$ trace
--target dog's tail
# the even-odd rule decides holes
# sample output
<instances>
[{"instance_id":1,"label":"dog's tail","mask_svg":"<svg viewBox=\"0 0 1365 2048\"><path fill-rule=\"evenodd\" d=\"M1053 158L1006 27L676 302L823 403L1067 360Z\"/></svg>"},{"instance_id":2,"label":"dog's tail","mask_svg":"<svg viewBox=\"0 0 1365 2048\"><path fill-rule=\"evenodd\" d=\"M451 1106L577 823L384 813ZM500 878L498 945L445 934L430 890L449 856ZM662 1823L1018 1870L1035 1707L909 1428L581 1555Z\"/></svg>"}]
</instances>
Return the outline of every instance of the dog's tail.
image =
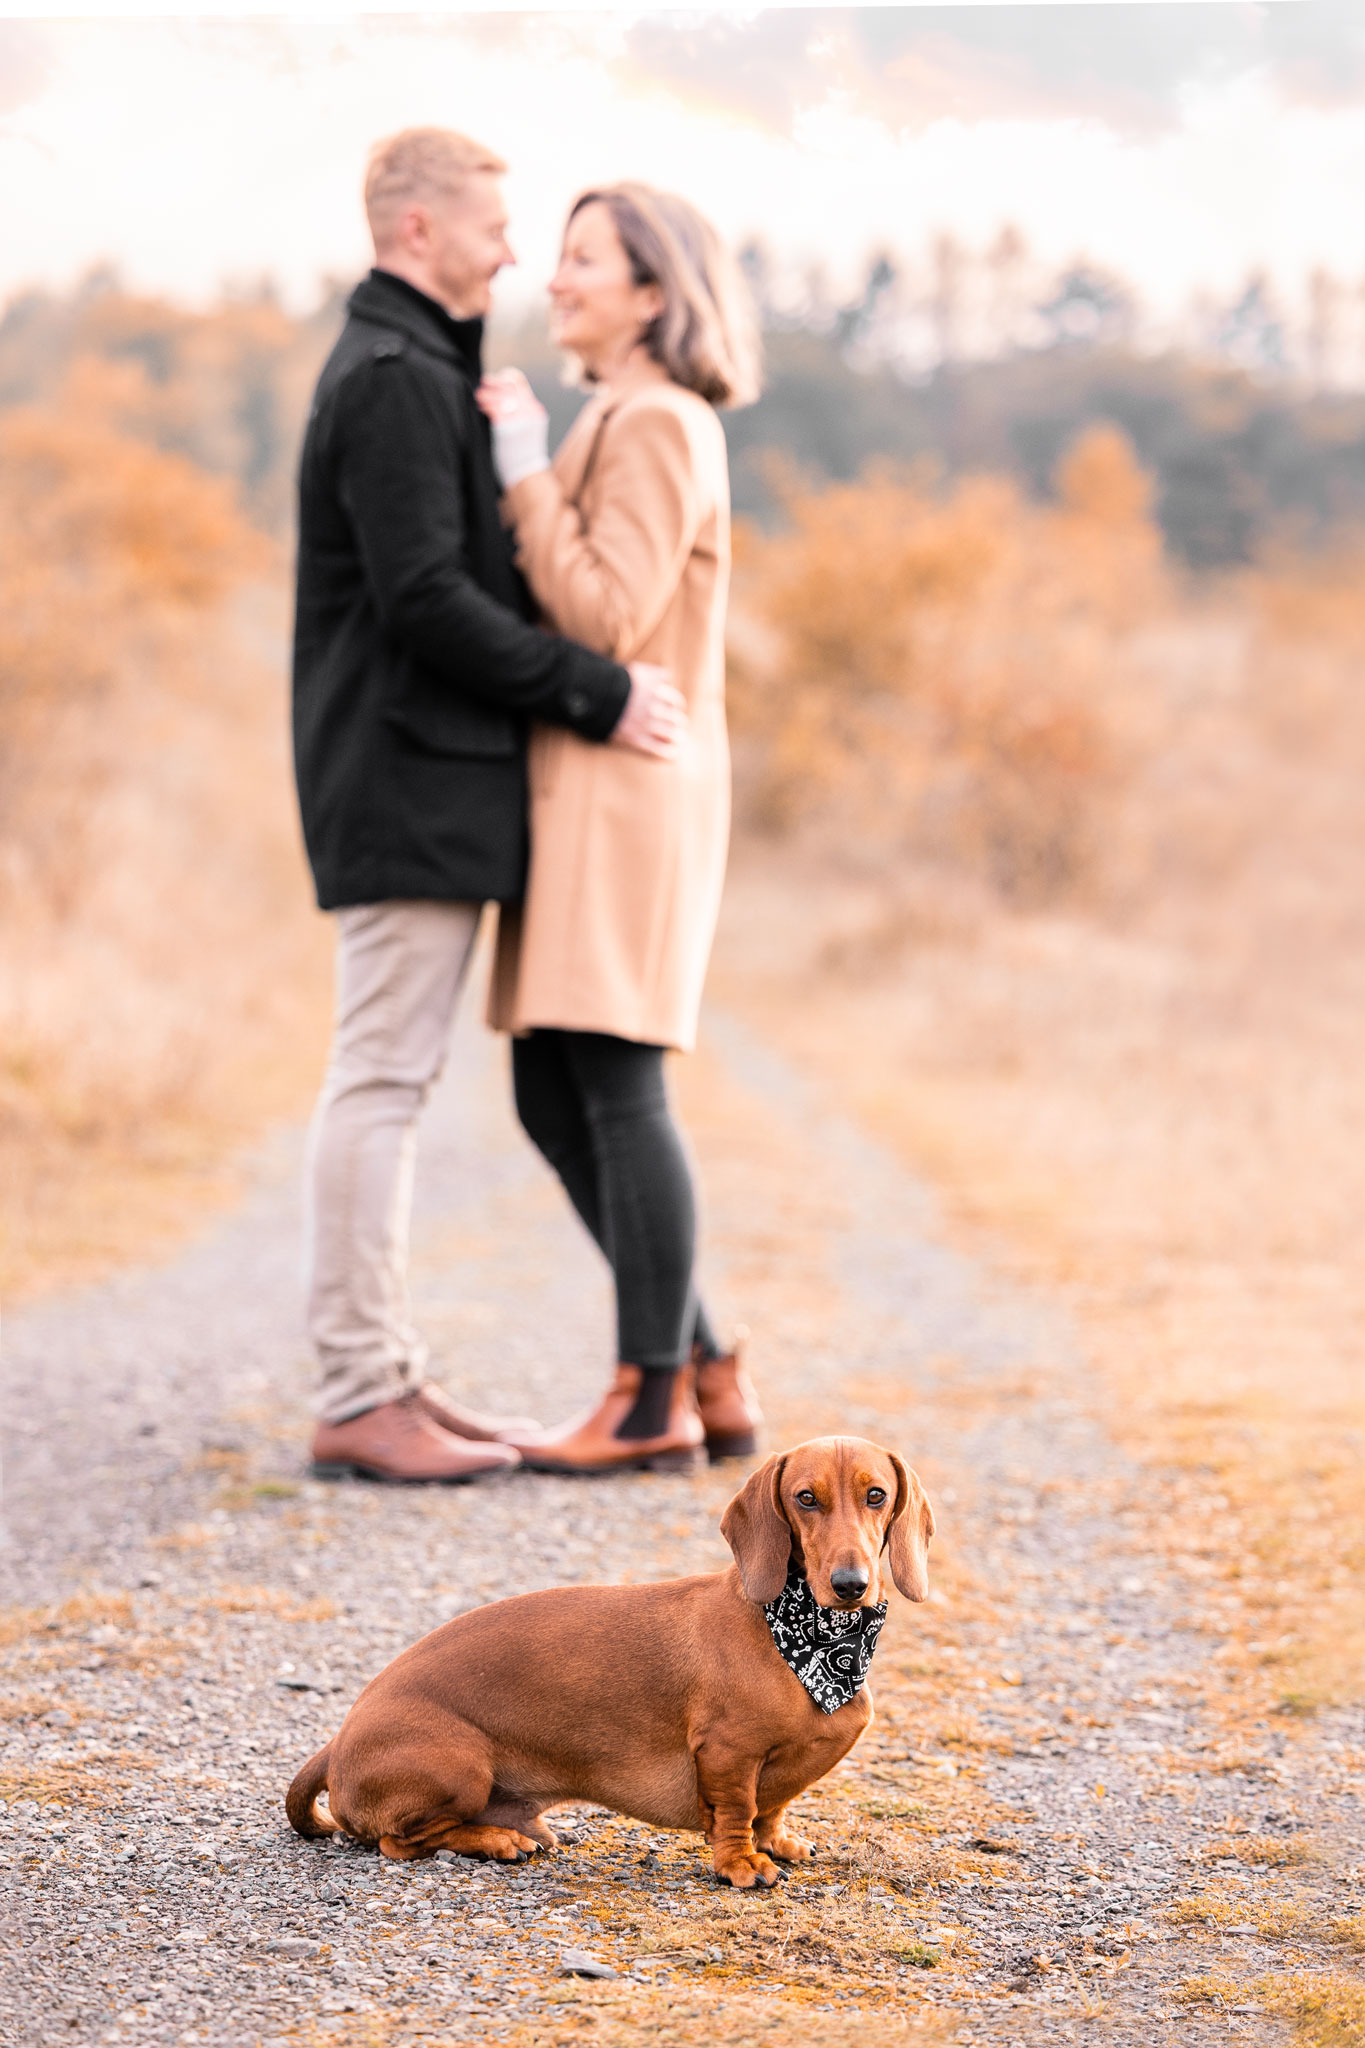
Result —
<instances>
[{"instance_id":1,"label":"dog's tail","mask_svg":"<svg viewBox=\"0 0 1365 2048\"><path fill-rule=\"evenodd\" d=\"M310 1840L341 1832L340 1823L327 1812L318 1810L317 1797L327 1787L327 1773L331 1746L330 1741L304 1765L291 1784L286 1795L285 1803L288 1820L298 1834Z\"/></svg>"}]
</instances>

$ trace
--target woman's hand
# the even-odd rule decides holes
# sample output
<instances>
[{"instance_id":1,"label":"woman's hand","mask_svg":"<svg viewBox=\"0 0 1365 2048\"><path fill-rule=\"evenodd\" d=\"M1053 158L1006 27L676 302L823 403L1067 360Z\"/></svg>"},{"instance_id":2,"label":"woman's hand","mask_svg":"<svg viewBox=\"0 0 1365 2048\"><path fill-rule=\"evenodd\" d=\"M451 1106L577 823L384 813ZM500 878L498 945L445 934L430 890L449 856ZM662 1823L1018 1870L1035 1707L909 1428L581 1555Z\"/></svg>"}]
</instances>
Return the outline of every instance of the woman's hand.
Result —
<instances>
[{"instance_id":1,"label":"woman's hand","mask_svg":"<svg viewBox=\"0 0 1365 2048\"><path fill-rule=\"evenodd\" d=\"M548 417L523 373L515 368L486 375L479 388L476 400L491 423L494 462L503 490L549 468Z\"/></svg>"}]
</instances>

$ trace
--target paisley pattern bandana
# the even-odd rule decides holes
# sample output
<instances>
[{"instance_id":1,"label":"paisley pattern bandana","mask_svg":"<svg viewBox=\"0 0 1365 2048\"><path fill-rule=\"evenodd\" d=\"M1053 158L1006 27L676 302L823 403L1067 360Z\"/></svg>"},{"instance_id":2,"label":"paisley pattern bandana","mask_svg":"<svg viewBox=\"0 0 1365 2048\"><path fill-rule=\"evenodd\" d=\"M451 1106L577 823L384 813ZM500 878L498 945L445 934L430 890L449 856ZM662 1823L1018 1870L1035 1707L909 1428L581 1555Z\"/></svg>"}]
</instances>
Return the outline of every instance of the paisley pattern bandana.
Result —
<instances>
[{"instance_id":1,"label":"paisley pattern bandana","mask_svg":"<svg viewBox=\"0 0 1365 2048\"><path fill-rule=\"evenodd\" d=\"M830 1714L849 1702L864 1684L887 1611L887 1603L850 1611L820 1607L794 1559L789 1565L785 1588L775 1601L765 1604L764 1613L777 1650L822 1712Z\"/></svg>"}]
</instances>

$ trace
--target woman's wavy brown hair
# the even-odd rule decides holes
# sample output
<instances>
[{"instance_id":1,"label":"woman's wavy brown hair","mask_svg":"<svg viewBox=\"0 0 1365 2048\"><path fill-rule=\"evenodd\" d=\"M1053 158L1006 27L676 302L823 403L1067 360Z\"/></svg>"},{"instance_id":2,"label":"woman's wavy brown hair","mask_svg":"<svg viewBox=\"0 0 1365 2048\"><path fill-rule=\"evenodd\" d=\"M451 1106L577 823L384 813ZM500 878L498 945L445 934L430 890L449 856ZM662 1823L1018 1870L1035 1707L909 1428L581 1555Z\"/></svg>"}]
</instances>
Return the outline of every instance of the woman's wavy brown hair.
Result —
<instances>
[{"instance_id":1,"label":"woman's wavy brown hair","mask_svg":"<svg viewBox=\"0 0 1365 2048\"><path fill-rule=\"evenodd\" d=\"M656 284L664 296L664 309L643 335L644 346L675 382L722 408L752 403L760 391L760 350L750 296L739 266L711 224L687 200L634 181L585 191L573 204L570 220L589 205L600 204L610 213L637 285Z\"/></svg>"}]
</instances>

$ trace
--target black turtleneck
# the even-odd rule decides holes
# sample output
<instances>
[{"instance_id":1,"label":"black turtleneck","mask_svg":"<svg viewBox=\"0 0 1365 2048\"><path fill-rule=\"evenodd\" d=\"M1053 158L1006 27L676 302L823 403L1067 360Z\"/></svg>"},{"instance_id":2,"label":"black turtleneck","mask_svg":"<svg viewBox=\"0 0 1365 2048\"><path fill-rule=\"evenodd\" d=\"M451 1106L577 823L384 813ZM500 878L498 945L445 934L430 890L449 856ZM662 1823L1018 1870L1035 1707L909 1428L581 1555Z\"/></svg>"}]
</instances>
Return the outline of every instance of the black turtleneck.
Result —
<instances>
[{"instance_id":1,"label":"black turtleneck","mask_svg":"<svg viewBox=\"0 0 1365 2048\"><path fill-rule=\"evenodd\" d=\"M481 317L459 318L452 316L440 302L396 274L376 265L352 297L349 305L354 309L358 300L364 305L377 303L377 310L390 319L400 317L399 306L405 301L409 311L449 342L466 371L476 383L482 377L482 351L485 323ZM376 302L365 289L372 284L383 297Z\"/></svg>"}]
</instances>

